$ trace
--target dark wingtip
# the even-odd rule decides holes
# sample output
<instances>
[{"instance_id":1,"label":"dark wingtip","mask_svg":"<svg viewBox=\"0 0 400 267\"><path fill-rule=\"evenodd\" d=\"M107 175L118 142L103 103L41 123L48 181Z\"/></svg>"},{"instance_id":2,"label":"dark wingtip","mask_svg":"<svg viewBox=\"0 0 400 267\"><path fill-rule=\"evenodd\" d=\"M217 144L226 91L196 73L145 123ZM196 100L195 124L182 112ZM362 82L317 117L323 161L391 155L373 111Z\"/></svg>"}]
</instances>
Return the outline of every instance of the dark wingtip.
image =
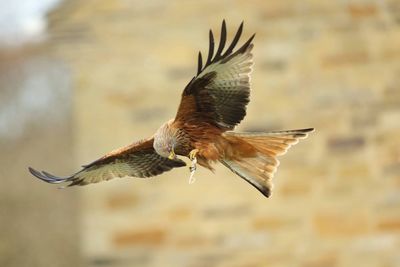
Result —
<instances>
[{"instance_id":1,"label":"dark wingtip","mask_svg":"<svg viewBox=\"0 0 400 267\"><path fill-rule=\"evenodd\" d=\"M216 53L214 59L212 59L212 62L217 61L222 57L222 52L225 46L226 41L227 37L227 33L225 20L223 20L221 28L221 32L219 45Z\"/></svg>"},{"instance_id":2,"label":"dark wingtip","mask_svg":"<svg viewBox=\"0 0 400 267\"><path fill-rule=\"evenodd\" d=\"M36 170L31 167L28 167L29 172L34 176L39 179L48 183L55 184L65 182L69 179L67 178L63 178L57 177L48 173L44 171L40 172Z\"/></svg>"},{"instance_id":3,"label":"dark wingtip","mask_svg":"<svg viewBox=\"0 0 400 267\"><path fill-rule=\"evenodd\" d=\"M239 27L231 44L222 56L223 58L230 55L238 42L241 36L243 30L243 26L244 22L242 20L242 22L239 26Z\"/></svg>"},{"instance_id":4,"label":"dark wingtip","mask_svg":"<svg viewBox=\"0 0 400 267\"><path fill-rule=\"evenodd\" d=\"M256 189L260 192L267 198L269 198L272 194L272 193L271 189L266 187L264 188L257 188L256 186Z\"/></svg>"},{"instance_id":5,"label":"dark wingtip","mask_svg":"<svg viewBox=\"0 0 400 267\"><path fill-rule=\"evenodd\" d=\"M244 52L247 48L252 42L255 37L256 33L254 33L242 47L237 50L241 52L238 53L240 53Z\"/></svg>"},{"instance_id":6,"label":"dark wingtip","mask_svg":"<svg viewBox=\"0 0 400 267\"><path fill-rule=\"evenodd\" d=\"M34 176L44 181L49 182L49 179L47 178L38 171L32 168L33 167L28 167L29 172Z\"/></svg>"},{"instance_id":7,"label":"dark wingtip","mask_svg":"<svg viewBox=\"0 0 400 267\"><path fill-rule=\"evenodd\" d=\"M202 55L200 51L199 50L198 59L198 68L197 75L200 74L200 73L202 69Z\"/></svg>"},{"instance_id":8,"label":"dark wingtip","mask_svg":"<svg viewBox=\"0 0 400 267\"><path fill-rule=\"evenodd\" d=\"M212 30L210 28L209 35L209 51L207 59L205 66L205 67L209 65L211 63L214 53L214 38Z\"/></svg>"}]
</instances>

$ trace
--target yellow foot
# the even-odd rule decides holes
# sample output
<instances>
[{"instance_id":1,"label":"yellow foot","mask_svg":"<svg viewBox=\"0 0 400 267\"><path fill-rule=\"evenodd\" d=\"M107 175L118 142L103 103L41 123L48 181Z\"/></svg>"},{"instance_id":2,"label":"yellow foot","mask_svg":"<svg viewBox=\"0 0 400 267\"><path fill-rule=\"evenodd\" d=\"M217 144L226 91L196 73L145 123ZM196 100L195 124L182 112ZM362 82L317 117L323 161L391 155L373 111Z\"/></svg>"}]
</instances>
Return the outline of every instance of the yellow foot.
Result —
<instances>
[{"instance_id":1,"label":"yellow foot","mask_svg":"<svg viewBox=\"0 0 400 267\"><path fill-rule=\"evenodd\" d=\"M189 154L189 159L193 161L196 157L196 156L199 151L198 149L193 149Z\"/></svg>"},{"instance_id":2,"label":"yellow foot","mask_svg":"<svg viewBox=\"0 0 400 267\"><path fill-rule=\"evenodd\" d=\"M189 153L189 157L191 161L191 166L189 168L190 171L189 184L191 184L195 182L195 179L194 174L197 168L197 160L196 156L199 150L198 149L194 149Z\"/></svg>"}]
</instances>

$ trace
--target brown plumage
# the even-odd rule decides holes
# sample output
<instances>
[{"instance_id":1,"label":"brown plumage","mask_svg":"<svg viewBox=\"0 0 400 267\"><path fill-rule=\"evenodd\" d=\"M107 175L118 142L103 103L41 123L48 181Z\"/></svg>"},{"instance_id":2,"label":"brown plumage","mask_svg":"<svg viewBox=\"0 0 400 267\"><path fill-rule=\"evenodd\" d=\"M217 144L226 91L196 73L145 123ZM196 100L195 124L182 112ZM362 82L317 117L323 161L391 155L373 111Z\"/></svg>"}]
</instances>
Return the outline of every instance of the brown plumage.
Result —
<instances>
[{"instance_id":1,"label":"brown plumage","mask_svg":"<svg viewBox=\"0 0 400 267\"><path fill-rule=\"evenodd\" d=\"M76 185L84 185L123 176L146 177L155 176L176 167L181 167L187 165L175 155L187 156L204 167L213 170L212 164L219 161L233 172L250 183L266 196L270 196L272 188L272 178L279 163L276 157L285 153L290 146L296 144L299 139L307 137L307 133L314 130L310 128L297 130L260 133L241 133L231 132L242 120L246 114L246 107L249 102L250 90L250 74L252 70L253 60L252 50L254 34L239 48L235 50L243 29L243 22L240 26L230 45L225 50L226 38L227 34L225 21L223 20L219 45L214 55L214 37L211 29L209 35L209 52L204 66L201 51L198 57L198 69L197 74L184 89L179 107L175 118L167 122L159 128L153 137L114 151L106 155L90 164L83 166L82 170L68 177L63 178L54 176L46 172L39 172L31 168L28 169L33 175L49 183L69 183L69 186Z\"/></svg>"}]
</instances>

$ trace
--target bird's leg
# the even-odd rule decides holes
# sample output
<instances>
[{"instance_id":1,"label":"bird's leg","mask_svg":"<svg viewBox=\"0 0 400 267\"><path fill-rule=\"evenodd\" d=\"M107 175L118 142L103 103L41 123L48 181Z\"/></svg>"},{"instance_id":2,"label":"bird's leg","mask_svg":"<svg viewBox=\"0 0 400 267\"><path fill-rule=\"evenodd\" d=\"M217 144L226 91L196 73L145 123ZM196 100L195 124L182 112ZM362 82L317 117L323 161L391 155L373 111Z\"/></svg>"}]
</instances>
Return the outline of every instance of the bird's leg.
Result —
<instances>
[{"instance_id":1,"label":"bird's leg","mask_svg":"<svg viewBox=\"0 0 400 267\"><path fill-rule=\"evenodd\" d=\"M197 165L197 160L196 156L199 150L197 149L193 149L189 154L189 158L191 161L191 166L189 168L190 171L189 184L191 184L195 182L194 174L197 168L196 163Z\"/></svg>"}]
</instances>

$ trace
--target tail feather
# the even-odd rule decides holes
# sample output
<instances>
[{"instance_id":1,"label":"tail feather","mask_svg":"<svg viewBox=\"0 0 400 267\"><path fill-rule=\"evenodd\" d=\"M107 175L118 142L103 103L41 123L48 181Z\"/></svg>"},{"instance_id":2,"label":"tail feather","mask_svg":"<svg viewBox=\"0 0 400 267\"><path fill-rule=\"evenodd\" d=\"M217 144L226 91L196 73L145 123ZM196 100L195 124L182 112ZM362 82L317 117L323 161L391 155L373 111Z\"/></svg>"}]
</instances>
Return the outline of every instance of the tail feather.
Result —
<instances>
[{"instance_id":1,"label":"tail feather","mask_svg":"<svg viewBox=\"0 0 400 267\"><path fill-rule=\"evenodd\" d=\"M303 139L307 137L308 133L313 131L313 128L304 129L263 133L242 133L228 132L223 135L231 145L225 157L219 161L233 172L251 184L267 197L271 195L273 186L272 181L273 176L279 165L279 160L275 157L285 154L290 146L298 143L299 139Z\"/></svg>"}]
</instances>

